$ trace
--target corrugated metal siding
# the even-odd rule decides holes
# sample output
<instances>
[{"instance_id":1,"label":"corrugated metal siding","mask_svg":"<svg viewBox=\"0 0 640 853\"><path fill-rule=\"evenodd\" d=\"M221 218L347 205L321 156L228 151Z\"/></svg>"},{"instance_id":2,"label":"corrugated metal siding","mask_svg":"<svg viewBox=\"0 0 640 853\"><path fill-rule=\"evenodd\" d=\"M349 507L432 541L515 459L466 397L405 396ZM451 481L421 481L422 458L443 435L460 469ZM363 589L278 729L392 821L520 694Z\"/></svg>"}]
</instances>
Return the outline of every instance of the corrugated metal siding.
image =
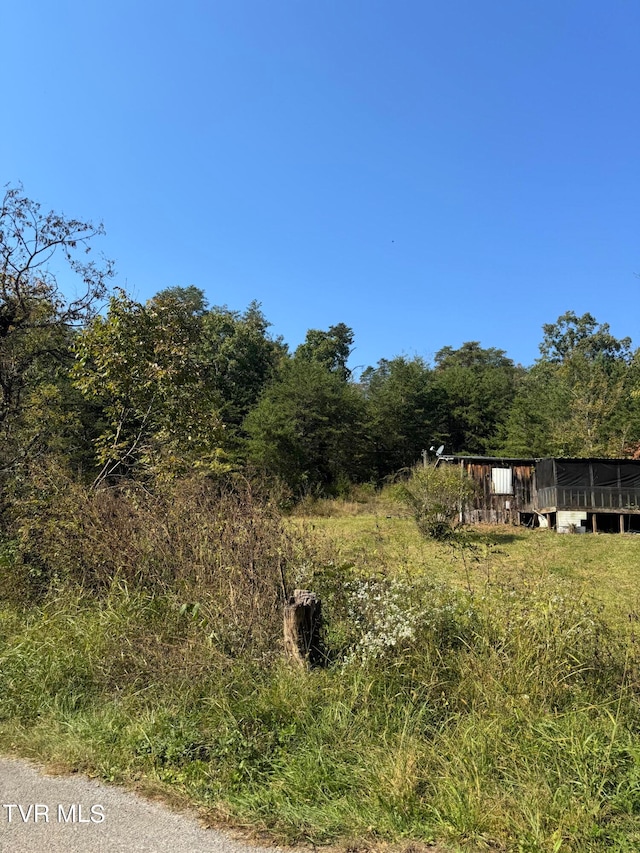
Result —
<instances>
[{"instance_id":1,"label":"corrugated metal siding","mask_svg":"<svg viewBox=\"0 0 640 853\"><path fill-rule=\"evenodd\" d=\"M492 488L492 492L497 495L513 495L512 476L512 468L494 468L491 469Z\"/></svg>"}]
</instances>

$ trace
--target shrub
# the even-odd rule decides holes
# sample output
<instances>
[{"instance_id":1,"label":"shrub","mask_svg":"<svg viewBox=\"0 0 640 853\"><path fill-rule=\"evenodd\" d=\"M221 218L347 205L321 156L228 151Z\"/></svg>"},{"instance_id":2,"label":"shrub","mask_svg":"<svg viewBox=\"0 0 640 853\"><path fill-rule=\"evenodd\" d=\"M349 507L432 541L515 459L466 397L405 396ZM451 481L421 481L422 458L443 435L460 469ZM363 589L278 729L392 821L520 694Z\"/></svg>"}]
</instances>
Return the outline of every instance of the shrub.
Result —
<instances>
[{"instance_id":1,"label":"shrub","mask_svg":"<svg viewBox=\"0 0 640 853\"><path fill-rule=\"evenodd\" d=\"M462 505L473 495L475 488L471 479L461 468L447 465L439 466L415 467L409 480L400 487L399 496L411 509L420 532L427 537L442 540L449 538L459 526L457 522Z\"/></svg>"},{"instance_id":2,"label":"shrub","mask_svg":"<svg viewBox=\"0 0 640 853\"><path fill-rule=\"evenodd\" d=\"M213 645L232 655L248 652L259 655L278 646L282 631L281 606L289 587L288 578L300 556L301 534L288 531L274 505L256 495L250 484L240 478L215 480L204 477L176 482L155 494L134 483L93 491L58 472L42 472L25 500L16 509L22 512L14 518L18 563L39 575L47 585L71 584L104 596L114 583L157 593L170 592L183 600L189 613L197 617Z\"/></svg>"}]
</instances>

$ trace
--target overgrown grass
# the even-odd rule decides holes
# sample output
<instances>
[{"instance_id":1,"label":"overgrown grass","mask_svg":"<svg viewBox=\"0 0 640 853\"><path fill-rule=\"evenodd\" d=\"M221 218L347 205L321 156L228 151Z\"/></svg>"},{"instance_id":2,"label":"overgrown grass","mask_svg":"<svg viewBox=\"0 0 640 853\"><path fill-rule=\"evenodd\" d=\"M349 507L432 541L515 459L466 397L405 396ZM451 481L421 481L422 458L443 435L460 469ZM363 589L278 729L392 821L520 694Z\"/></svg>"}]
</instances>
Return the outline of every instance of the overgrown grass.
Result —
<instances>
[{"instance_id":1,"label":"overgrown grass","mask_svg":"<svg viewBox=\"0 0 640 853\"><path fill-rule=\"evenodd\" d=\"M579 595L593 596L606 607L607 620L624 623L640 614L640 536L627 534L579 535L559 535L552 531L504 526L480 526L469 528L451 545L431 541L420 536L413 519L397 514L375 512L356 516L323 516L310 519L314 532L327 551L333 553L338 561L356 564L369 572L413 576L424 575L433 579L479 590L488 582L509 582L534 583L549 576L564 581Z\"/></svg>"},{"instance_id":2,"label":"overgrown grass","mask_svg":"<svg viewBox=\"0 0 640 853\"><path fill-rule=\"evenodd\" d=\"M632 586L640 541L630 537L564 537L511 530L472 532L456 550L418 540L407 520L382 517L345 516L312 521L322 542L297 541L272 518L267 536L252 538L254 568L260 566L275 600L284 559L288 583L314 588L323 598L331 663L327 668L304 673L284 663L271 612L254 610L252 618L265 620L269 630L258 630L220 608L220 577L240 570L230 555L246 554L246 539L238 534L202 539L192 527L189 554L208 575L177 566L173 581L165 570L150 584L155 564L149 556L143 576L100 575L98 589L71 577L55 576L46 594L24 606L6 601L0 610L0 746L119 782L132 782L197 805L213 820L266 830L279 840L354 843L439 841L457 847L533 851L632 851L640 847L640 658L633 601L619 589L624 579ZM244 501L240 513L247 529L255 529L265 510ZM21 562L5 547L0 574L5 583ZM167 565L168 539L157 564Z\"/></svg>"}]
</instances>

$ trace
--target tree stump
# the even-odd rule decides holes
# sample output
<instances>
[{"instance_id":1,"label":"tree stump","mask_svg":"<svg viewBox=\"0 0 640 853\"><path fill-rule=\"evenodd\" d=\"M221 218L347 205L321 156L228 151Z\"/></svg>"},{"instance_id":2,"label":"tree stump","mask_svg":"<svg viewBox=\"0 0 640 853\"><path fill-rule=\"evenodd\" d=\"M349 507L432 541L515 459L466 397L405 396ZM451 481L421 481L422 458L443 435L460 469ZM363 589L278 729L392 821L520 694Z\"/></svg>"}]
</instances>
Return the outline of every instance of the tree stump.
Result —
<instances>
[{"instance_id":1,"label":"tree stump","mask_svg":"<svg viewBox=\"0 0 640 853\"><path fill-rule=\"evenodd\" d=\"M310 591L296 589L285 605L284 610L284 637L285 653L290 660L301 667L312 667L322 665L325 661L320 634L322 625L321 600L316 594Z\"/></svg>"}]
</instances>

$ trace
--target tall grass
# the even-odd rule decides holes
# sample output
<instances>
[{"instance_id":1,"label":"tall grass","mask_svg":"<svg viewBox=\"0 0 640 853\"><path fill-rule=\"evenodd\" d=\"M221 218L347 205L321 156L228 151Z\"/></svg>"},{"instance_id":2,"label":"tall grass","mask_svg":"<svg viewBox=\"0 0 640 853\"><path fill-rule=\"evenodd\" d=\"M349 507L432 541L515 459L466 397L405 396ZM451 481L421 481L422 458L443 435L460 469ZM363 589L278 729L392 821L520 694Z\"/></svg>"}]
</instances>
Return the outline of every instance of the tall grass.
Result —
<instances>
[{"instance_id":1,"label":"tall grass","mask_svg":"<svg viewBox=\"0 0 640 853\"><path fill-rule=\"evenodd\" d=\"M0 745L119 781L131 781L196 803L209 818L270 831L277 840L318 842L438 841L479 849L536 851L635 850L640 844L640 760L639 651L632 621L624 628L608 623L599 604L577 593L566 579L543 574L496 580L490 572L477 577L469 589L429 578L329 559L300 533L294 536L271 509L246 492L190 485L165 498L111 493L108 518L117 522L120 536L99 529L106 499L84 495L83 518L94 544L90 556L69 540L64 559L56 560L59 532L28 553L50 580L47 592L23 608L6 602L0 610ZM330 666L306 673L288 666L281 656L280 627L283 583L310 586L323 596ZM1 565L4 578L18 559L15 547ZM58 527L78 536L76 522Z\"/></svg>"}]
</instances>

